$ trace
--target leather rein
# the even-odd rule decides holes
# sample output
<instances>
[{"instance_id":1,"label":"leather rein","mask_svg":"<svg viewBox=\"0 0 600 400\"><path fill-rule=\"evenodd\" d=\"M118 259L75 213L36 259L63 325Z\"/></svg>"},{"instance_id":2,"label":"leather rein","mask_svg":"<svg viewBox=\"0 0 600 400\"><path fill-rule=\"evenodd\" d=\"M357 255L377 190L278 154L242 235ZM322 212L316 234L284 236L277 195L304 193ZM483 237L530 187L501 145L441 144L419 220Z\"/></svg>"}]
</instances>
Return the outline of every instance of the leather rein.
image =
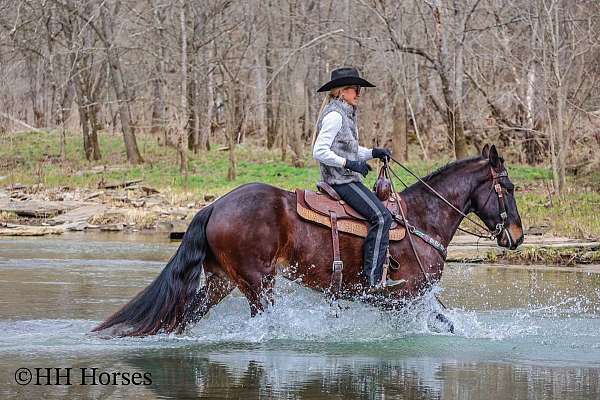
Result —
<instances>
[{"instance_id":1,"label":"leather rein","mask_svg":"<svg viewBox=\"0 0 600 400\"><path fill-rule=\"evenodd\" d=\"M507 214L502 191L502 187L498 181L503 177L508 177L507 170L497 173L490 166L492 177L492 188L483 206L484 208L490 199L492 191L496 191L498 198L501 222L496 225L496 229L492 231L485 226L479 223L471 218L452 204L437 191L397 160L391 157L389 158L422 183L433 193L439 198L462 216L489 233L489 235L483 235L463 229L459 228L460 230L478 237L494 239L504 232L506 232L510 245L512 245L512 238L510 234L506 229L505 225L507 218ZM402 220L398 221L404 224L409 232L408 236L411 247L419 266L427 284L431 285L431 281L428 276L416 249L412 236L415 235L419 237L438 251L445 262L447 251L441 243L412 225L408 221L401 206L399 208ZM400 205L397 192L394 187L393 179L390 179L392 194L396 202ZM384 164L385 169L393 174L399 181L403 183L399 176L393 171L385 159ZM443 308L447 308L437 295L434 295L436 299Z\"/></svg>"},{"instance_id":2,"label":"leather rein","mask_svg":"<svg viewBox=\"0 0 600 400\"><path fill-rule=\"evenodd\" d=\"M414 173L408 168L394 158L389 158L428 188L431 192L463 217L478 227L487 232L487 234L482 234L458 227L458 229L464 232L480 238L486 238L492 240L496 239L501 235L505 234L509 242L509 247L514 242L509 232L506 228L507 213L500 179L504 177L508 177L508 172L504 170L498 173L490 166L492 178L492 187L483 206L487 205L493 191L495 191L498 197L500 216L501 222L497 224L493 231L470 217L451 203L438 192ZM407 226L410 233L415 234L437 249L445 259L446 252L442 245L427 235L419 231L413 226ZM402 182L400 178L391 168L387 163L384 163L385 167L398 179ZM408 223L404 217L402 218Z\"/></svg>"}]
</instances>

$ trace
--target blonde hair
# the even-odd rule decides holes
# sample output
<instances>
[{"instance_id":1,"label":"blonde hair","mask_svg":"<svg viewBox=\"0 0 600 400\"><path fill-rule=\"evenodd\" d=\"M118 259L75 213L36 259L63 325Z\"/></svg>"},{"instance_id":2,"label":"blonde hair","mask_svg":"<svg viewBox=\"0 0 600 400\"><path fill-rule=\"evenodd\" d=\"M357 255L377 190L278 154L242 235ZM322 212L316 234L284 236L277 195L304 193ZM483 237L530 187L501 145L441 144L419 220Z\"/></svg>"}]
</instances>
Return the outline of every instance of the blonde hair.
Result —
<instances>
[{"instance_id":1,"label":"blonde hair","mask_svg":"<svg viewBox=\"0 0 600 400\"><path fill-rule=\"evenodd\" d=\"M318 123L324 110L329 103L334 99L340 98L342 90L348 88L348 86L344 87L337 87L330 90L324 98L317 115L317 121L314 127L312 139L312 147L315 144L318 133Z\"/></svg>"}]
</instances>

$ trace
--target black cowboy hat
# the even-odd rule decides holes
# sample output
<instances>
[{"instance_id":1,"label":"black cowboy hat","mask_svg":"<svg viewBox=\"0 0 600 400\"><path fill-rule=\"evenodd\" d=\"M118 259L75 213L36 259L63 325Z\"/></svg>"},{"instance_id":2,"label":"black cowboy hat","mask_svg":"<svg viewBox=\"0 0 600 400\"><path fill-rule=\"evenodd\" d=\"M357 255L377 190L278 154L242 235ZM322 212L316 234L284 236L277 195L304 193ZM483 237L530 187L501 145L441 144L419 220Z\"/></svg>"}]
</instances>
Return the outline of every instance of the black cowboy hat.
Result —
<instances>
[{"instance_id":1,"label":"black cowboy hat","mask_svg":"<svg viewBox=\"0 0 600 400\"><path fill-rule=\"evenodd\" d=\"M334 88L346 86L353 86L357 85L363 87L376 87L366 80L360 77L357 69L349 67L344 67L336 69L331 72L331 80L319 88L317 92L323 92L328 91Z\"/></svg>"}]
</instances>

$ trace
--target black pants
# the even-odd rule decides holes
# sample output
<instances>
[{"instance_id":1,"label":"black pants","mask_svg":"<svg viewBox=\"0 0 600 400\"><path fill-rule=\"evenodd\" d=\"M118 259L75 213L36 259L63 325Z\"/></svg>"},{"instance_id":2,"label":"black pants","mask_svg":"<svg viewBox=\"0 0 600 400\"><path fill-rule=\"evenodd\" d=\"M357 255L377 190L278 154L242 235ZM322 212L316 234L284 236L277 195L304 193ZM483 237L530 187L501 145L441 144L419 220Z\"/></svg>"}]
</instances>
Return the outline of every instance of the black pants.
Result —
<instances>
[{"instance_id":1,"label":"black pants","mask_svg":"<svg viewBox=\"0 0 600 400\"><path fill-rule=\"evenodd\" d=\"M389 243L389 232L393 219L391 214L373 192L360 182L351 182L351 183L332 186L342 199L366 218L370 225L364 245L364 257L363 274L370 286L380 283L382 276L383 265Z\"/></svg>"}]
</instances>

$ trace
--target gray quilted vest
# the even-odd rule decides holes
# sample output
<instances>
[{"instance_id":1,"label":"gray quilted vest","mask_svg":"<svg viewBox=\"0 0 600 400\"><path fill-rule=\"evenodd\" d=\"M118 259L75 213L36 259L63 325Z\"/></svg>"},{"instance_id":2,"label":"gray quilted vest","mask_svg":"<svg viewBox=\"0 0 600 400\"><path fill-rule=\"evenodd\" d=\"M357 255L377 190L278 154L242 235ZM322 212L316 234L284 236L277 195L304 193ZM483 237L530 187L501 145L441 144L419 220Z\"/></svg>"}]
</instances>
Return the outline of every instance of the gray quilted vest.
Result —
<instances>
[{"instance_id":1,"label":"gray quilted vest","mask_svg":"<svg viewBox=\"0 0 600 400\"><path fill-rule=\"evenodd\" d=\"M317 123L317 132L320 132L323 118L330 112L335 111L339 112L342 116L342 126L340 130L337 134L331 146L331 150L339 156L354 161L358 160L358 147L357 120L356 110L349 104L342 100L333 99L324 109ZM336 167L330 166L320 163L321 179L329 184L343 184L351 182L358 182L362 181L362 175L342 167Z\"/></svg>"}]
</instances>

